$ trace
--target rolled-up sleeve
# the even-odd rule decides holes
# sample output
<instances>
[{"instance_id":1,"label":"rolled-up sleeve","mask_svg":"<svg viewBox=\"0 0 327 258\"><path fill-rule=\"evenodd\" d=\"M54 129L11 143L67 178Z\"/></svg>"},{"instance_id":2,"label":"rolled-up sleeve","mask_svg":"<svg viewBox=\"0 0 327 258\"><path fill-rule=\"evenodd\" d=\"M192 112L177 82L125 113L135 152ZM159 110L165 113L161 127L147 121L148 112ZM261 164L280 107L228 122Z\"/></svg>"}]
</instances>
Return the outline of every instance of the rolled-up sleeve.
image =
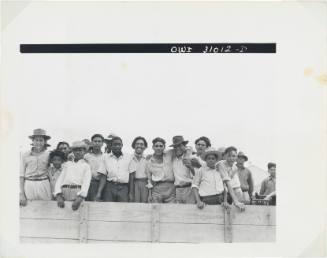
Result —
<instances>
[{"instance_id":1,"label":"rolled-up sleeve","mask_svg":"<svg viewBox=\"0 0 327 258\"><path fill-rule=\"evenodd\" d=\"M25 177L26 166L25 157L24 159L25 155L26 154L20 153L20 177Z\"/></svg>"},{"instance_id":2,"label":"rolled-up sleeve","mask_svg":"<svg viewBox=\"0 0 327 258\"><path fill-rule=\"evenodd\" d=\"M85 198L87 197L88 192L92 176L91 169L90 165L89 164L85 164L84 175L81 187L81 191L80 191L76 194Z\"/></svg>"},{"instance_id":3,"label":"rolled-up sleeve","mask_svg":"<svg viewBox=\"0 0 327 258\"><path fill-rule=\"evenodd\" d=\"M199 189L202 175L202 169L198 169L200 170L195 171L195 174L192 181L192 187Z\"/></svg>"},{"instance_id":4,"label":"rolled-up sleeve","mask_svg":"<svg viewBox=\"0 0 327 258\"><path fill-rule=\"evenodd\" d=\"M216 166L216 170L219 172L221 177L223 181L229 181L231 180L228 174L228 172L224 165L222 163L218 163Z\"/></svg>"},{"instance_id":5,"label":"rolled-up sleeve","mask_svg":"<svg viewBox=\"0 0 327 258\"><path fill-rule=\"evenodd\" d=\"M128 169L129 173L131 173L136 172L137 166L137 164L135 160L133 159L132 159L129 165Z\"/></svg>"},{"instance_id":6,"label":"rolled-up sleeve","mask_svg":"<svg viewBox=\"0 0 327 258\"><path fill-rule=\"evenodd\" d=\"M65 167L64 167L58 178L56 182L54 191L53 195L55 196L60 193L62 193L62 189L61 188L63 181L65 177L66 171Z\"/></svg>"}]
</instances>

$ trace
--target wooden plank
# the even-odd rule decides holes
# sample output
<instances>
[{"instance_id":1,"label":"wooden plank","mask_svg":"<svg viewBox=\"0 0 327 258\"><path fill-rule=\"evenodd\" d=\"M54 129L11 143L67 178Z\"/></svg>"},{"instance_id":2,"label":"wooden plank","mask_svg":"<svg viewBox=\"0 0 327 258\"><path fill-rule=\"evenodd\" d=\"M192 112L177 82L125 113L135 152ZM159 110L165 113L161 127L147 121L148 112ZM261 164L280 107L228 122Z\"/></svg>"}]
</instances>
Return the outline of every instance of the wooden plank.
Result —
<instances>
[{"instance_id":1,"label":"wooden plank","mask_svg":"<svg viewBox=\"0 0 327 258\"><path fill-rule=\"evenodd\" d=\"M138 222L151 222L151 204L135 203L121 203L99 202L87 202L89 207L89 220L94 221L115 221Z\"/></svg>"},{"instance_id":2,"label":"wooden plank","mask_svg":"<svg viewBox=\"0 0 327 258\"><path fill-rule=\"evenodd\" d=\"M276 227L274 226L265 226L237 225L233 225L232 229L233 231L233 242L275 242L276 240Z\"/></svg>"},{"instance_id":3,"label":"wooden plank","mask_svg":"<svg viewBox=\"0 0 327 258\"><path fill-rule=\"evenodd\" d=\"M247 204L245 212L240 212L237 207L232 207L231 216L232 214L232 224L235 225L263 225L261 226L268 225L276 225L276 223L275 206L256 206L248 205Z\"/></svg>"},{"instance_id":4,"label":"wooden plank","mask_svg":"<svg viewBox=\"0 0 327 258\"><path fill-rule=\"evenodd\" d=\"M49 238L31 237L20 237L20 242L23 243L79 243L79 240L77 239L71 239L53 238Z\"/></svg>"},{"instance_id":5,"label":"wooden plank","mask_svg":"<svg viewBox=\"0 0 327 258\"><path fill-rule=\"evenodd\" d=\"M224 225L224 215L223 208L219 205L207 205L202 209L198 209L196 205L186 204L162 204L160 211L160 221L166 223L170 222L171 223L192 223L217 224Z\"/></svg>"},{"instance_id":6,"label":"wooden plank","mask_svg":"<svg viewBox=\"0 0 327 258\"><path fill-rule=\"evenodd\" d=\"M20 236L25 237L34 237L57 238L61 238L78 239L79 233L79 222L72 220L60 220L38 219L20 219Z\"/></svg>"},{"instance_id":7,"label":"wooden plank","mask_svg":"<svg viewBox=\"0 0 327 258\"><path fill-rule=\"evenodd\" d=\"M160 229L160 208L159 204L152 204L152 208L151 223L151 242L157 242L159 241Z\"/></svg>"},{"instance_id":8,"label":"wooden plank","mask_svg":"<svg viewBox=\"0 0 327 258\"><path fill-rule=\"evenodd\" d=\"M224 226L216 224L190 224L168 223L160 223L160 242L173 242L190 243L213 242L224 242Z\"/></svg>"},{"instance_id":9,"label":"wooden plank","mask_svg":"<svg viewBox=\"0 0 327 258\"><path fill-rule=\"evenodd\" d=\"M225 209L224 207L224 242L229 243L233 242L232 241L233 236L232 235L231 215L231 209Z\"/></svg>"},{"instance_id":10,"label":"wooden plank","mask_svg":"<svg viewBox=\"0 0 327 258\"><path fill-rule=\"evenodd\" d=\"M87 204L84 202L82 202L80 208L79 207L80 212L79 229L79 240L81 243L85 243L87 242L88 234L88 204Z\"/></svg>"},{"instance_id":11,"label":"wooden plank","mask_svg":"<svg viewBox=\"0 0 327 258\"><path fill-rule=\"evenodd\" d=\"M88 239L88 244L109 244L107 243L111 244L128 243L149 243L148 241L130 240L115 240L117 241L111 240L98 240Z\"/></svg>"},{"instance_id":12,"label":"wooden plank","mask_svg":"<svg viewBox=\"0 0 327 258\"><path fill-rule=\"evenodd\" d=\"M71 207L72 203L67 201L65 203L65 207L63 208L59 208L56 201L29 201L27 205L28 206L22 207L20 209L20 218L30 218L53 219L58 219L73 220L79 220L79 211L73 211Z\"/></svg>"},{"instance_id":13,"label":"wooden plank","mask_svg":"<svg viewBox=\"0 0 327 258\"><path fill-rule=\"evenodd\" d=\"M93 221L88 221L88 239L97 240L109 240L116 241L120 240L125 241L146 241L151 242L151 222L146 223L142 222L115 222Z\"/></svg>"}]
</instances>

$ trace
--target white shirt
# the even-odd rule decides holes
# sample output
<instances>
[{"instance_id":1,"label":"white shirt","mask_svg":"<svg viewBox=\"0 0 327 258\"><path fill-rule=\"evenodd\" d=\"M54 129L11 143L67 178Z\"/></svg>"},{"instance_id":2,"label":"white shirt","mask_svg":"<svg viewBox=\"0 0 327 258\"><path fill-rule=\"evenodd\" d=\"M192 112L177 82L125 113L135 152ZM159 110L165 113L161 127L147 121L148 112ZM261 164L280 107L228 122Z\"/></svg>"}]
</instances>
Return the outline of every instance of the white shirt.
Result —
<instances>
[{"instance_id":1,"label":"white shirt","mask_svg":"<svg viewBox=\"0 0 327 258\"><path fill-rule=\"evenodd\" d=\"M86 153L88 154L85 154L84 158L87 162L90 165L92 174L92 178L97 179L99 179L98 170L102 161L103 157L103 155L102 153L98 154L90 153Z\"/></svg>"},{"instance_id":2,"label":"white shirt","mask_svg":"<svg viewBox=\"0 0 327 258\"><path fill-rule=\"evenodd\" d=\"M57 180L55 187L54 196L58 195L57 194L62 192L61 186L65 185L81 185L81 190L76 194L86 198L88 191L91 179L91 169L89 164L83 159L82 159L77 162L72 161L68 161L66 162L62 165L63 169Z\"/></svg>"},{"instance_id":3,"label":"white shirt","mask_svg":"<svg viewBox=\"0 0 327 258\"><path fill-rule=\"evenodd\" d=\"M232 188L237 188L241 187L241 186L237 172L238 170L237 166L234 164L231 166L229 166L226 160L220 160L216 165L216 166L219 171L223 171L225 174L226 172L231 179L230 182Z\"/></svg>"},{"instance_id":4,"label":"white shirt","mask_svg":"<svg viewBox=\"0 0 327 258\"><path fill-rule=\"evenodd\" d=\"M183 156L181 157L174 157L172 164L173 166L173 171L175 179L175 185L182 185L186 183L191 183L193 178L193 176L189 168L186 167L183 163Z\"/></svg>"},{"instance_id":5,"label":"white shirt","mask_svg":"<svg viewBox=\"0 0 327 258\"><path fill-rule=\"evenodd\" d=\"M114 155L111 153L109 154L104 154L103 157L102 161L99 167L98 172L107 176L107 180L109 181L123 183L129 183L130 164L133 156L129 154L123 154L118 158Z\"/></svg>"},{"instance_id":6,"label":"white shirt","mask_svg":"<svg viewBox=\"0 0 327 258\"><path fill-rule=\"evenodd\" d=\"M147 176L145 172L146 168L147 161L146 160L144 156L141 157L139 161L135 155L134 154L130 164L129 171L131 173L135 172L135 177L136 179L147 178Z\"/></svg>"}]
</instances>

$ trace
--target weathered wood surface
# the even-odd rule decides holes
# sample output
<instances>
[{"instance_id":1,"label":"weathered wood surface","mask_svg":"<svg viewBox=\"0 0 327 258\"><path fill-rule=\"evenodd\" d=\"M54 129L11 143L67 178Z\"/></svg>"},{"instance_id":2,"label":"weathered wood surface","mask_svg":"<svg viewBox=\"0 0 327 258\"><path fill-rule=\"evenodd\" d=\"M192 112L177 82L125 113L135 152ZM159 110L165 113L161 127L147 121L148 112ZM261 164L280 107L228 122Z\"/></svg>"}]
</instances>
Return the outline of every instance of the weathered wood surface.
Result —
<instances>
[{"instance_id":1,"label":"weathered wood surface","mask_svg":"<svg viewBox=\"0 0 327 258\"><path fill-rule=\"evenodd\" d=\"M70 202L66 202L65 209L58 208L56 202L34 201L21 208L20 218L21 228L20 236L21 242L28 243L72 243L76 242L89 243L136 242L181 242L190 243L213 242L270 242L275 241L276 219L274 206L246 206L246 212L241 212L233 206L229 214L220 206L206 206L200 211L195 205L175 204L151 204L127 203L84 202L78 211L72 211Z\"/></svg>"}]
</instances>

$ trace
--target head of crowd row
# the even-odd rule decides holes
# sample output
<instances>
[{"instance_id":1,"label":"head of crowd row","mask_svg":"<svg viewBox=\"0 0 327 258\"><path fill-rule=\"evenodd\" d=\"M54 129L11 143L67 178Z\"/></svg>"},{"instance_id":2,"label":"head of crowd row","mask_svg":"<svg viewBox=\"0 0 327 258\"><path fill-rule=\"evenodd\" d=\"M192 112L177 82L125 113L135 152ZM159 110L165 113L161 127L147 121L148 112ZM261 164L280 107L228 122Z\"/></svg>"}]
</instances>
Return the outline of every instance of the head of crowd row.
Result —
<instances>
[{"instance_id":1,"label":"head of crowd row","mask_svg":"<svg viewBox=\"0 0 327 258\"><path fill-rule=\"evenodd\" d=\"M21 155L20 188L20 204L25 206L28 200L56 200L59 207L64 207L65 201L73 201L72 207L75 211L84 199L89 201L132 202L179 203L196 204L200 209L207 205L221 204L225 207L232 203L242 210L256 198L267 200L271 204L275 204L276 198L275 185L276 181L276 165L273 161L267 164L269 176L261 182L261 188L259 193L254 193L254 184L251 171L243 165L249 158L243 153L232 146L213 149L209 137L201 136L195 140L195 151L188 145L189 141L180 135L174 136L168 149L165 138L157 137L152 140L152 147L153 153L145 156L144 151L149 147L146 138L138 135L132 142L133 154L123 153L123 138L111 133L107 138L100 134L95 134L89 139L74 142L70 145L67 141L60 141L52 151L47 150L50 146L47 141L51 138L44 129L35 129L29 137L33 141L31 150ZM106 149L102 152L104 144Z\"/></svg>"}]
</instances>

